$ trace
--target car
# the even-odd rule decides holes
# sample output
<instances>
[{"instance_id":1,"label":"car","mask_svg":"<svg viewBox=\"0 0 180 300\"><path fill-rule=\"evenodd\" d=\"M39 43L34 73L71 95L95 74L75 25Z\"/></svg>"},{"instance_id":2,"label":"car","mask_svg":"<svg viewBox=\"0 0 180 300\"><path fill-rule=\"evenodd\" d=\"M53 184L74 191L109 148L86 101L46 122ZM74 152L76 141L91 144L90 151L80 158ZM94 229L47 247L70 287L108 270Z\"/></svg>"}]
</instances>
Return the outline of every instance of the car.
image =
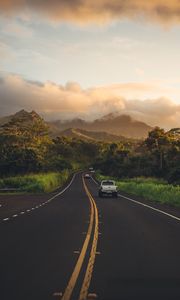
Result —
<instances>
[{"instance_id":1,"label":"car","mask_svg":"<svg viewBox=\"0 0 180 300\"><path fill-rule=\"evenodd\" d=\"M95 169L94 171L93 167L90 167L89 170L91 173L95 173Z\"/></svg>"},{"instance_id":2,"label":"car","mask_svg":"<svg viewBox=\"0 0 180 300\"><path fill-rule=\"evenodd\" d=\"M117 198L118 194L117 188L116 184L114 180L102 180L99 188L99 192L98 193L99 197L103 197L105 195L109 196L110 194L113 197Z\"/></svg>"},{"instance_id":3,"label":"car","mask_svg":"<svg viewBox=\"0 0 180 300\"><path fill-rule=\"evenodd\" d=\"M90 179L91 178L89 174L87 172L84 176L85 179Z\"/></svg>"}]
</instances>

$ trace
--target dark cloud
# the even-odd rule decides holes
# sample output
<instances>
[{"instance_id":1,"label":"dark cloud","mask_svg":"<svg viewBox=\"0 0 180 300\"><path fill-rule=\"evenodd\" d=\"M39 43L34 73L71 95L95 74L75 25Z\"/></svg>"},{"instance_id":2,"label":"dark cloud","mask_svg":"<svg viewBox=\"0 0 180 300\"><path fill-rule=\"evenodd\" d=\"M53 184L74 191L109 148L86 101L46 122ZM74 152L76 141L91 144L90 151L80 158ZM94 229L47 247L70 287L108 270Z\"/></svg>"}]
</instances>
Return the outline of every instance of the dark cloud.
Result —
<instances>
[{"instance_id":1,"label":"dark cloud","mask_svg":"<svg viewBox=\"0 0 180 300\"><path fill-rule=\"evenodd\" d=\"M159 21L164 23L169 22L173 22L180 23L180 1L178 0L131 0L61 0L0 0L0 8L1 12L13 11L17 11L21 9L27 8L36 12L41 12L50 18L61 21L62 20L73 22L81 23L94 22L103 22L110 21L114 19L130 18L130 19L134 18L147 19Z\"/></svg>"}]
</instances>

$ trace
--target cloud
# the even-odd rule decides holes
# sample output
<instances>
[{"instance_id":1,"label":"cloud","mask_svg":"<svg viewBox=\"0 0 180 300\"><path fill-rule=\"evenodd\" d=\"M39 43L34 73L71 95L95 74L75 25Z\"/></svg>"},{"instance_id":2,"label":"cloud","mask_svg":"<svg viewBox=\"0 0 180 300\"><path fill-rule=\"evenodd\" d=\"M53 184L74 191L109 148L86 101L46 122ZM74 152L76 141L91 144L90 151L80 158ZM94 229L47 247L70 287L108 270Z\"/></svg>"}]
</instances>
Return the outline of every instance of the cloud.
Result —
<instances>
[{"instance_id":1,"label":"cloud","mask_svg":"<svg viewBox=\"0 0 180 300\"><path fill-rule=\"evenodd\" d=\"M180 105L167 98L163 97L142 100L138 99L127 99L129 98L121 95L121 90L123 91L124 84L106 87L92 88L84 90L78 83L70 82L64 86L49 82L43 83L36 81L26 80L16 75L10 75L5 77L1 77L0 84L0 110L1 116L8 115L16 112L21 109L31 110L35 110L48 120L59 119L65 119L79 117L84 118L87 120L92 120L112 112L117 112L120 114L128 114L137 119L146 122L153 126L156 125L162 126L168 128L180 126L179 122L180 118ZM127 85L133 94L133 89L136 85L135 83ZM144 93L145 91L145 85L142 85ZM140 84L137 83L138 89L140 89ZM146 83L146 89L148 90L148 86ZM117 86L119 92L117 94Z\"/></svg>"},{"instance_id":2,"label":"cloud","mask_svg":"<svg viewBox=\"0 0 180 300\"><path fill-rule=\"evenodd\" d=\"M164 23L169 22L173 22L180 23L180 4L179 0L153 0L149 1L137 0L97 0L99 1L93 0L38 0L0 0L0 10L5 12L10 11L16 11L20 9L25 10L29 9L37 12L38 11L50 18L54 20L67 21L80 23L97 22L105 22L110 21L116 19L148 19L162 22Z\"/></svg>"},{"instance_id":3,"label":"cloud","mask_svg":"<svg viewBox=\"0 0 180 300\"><path fill-rule=\"evenodd\" d=\"M33 33L32 30L26 27L19 24L18 23L17 21L10 21L12 22L8 22L8 23L2 30L2 32L9 36L11 36L19 38L28 38L32 37Z\"/></svg>"},{"instance_id":4,"label":"cloud","mask_svg":"<svg viewBox=\"0 0 180 300\"><path fill-rule=\"evenodd\" d=\"M0 41L0 59L4 60L14 57L14 54L11 48L6 44Z\"/></svg>"}]
</instances>

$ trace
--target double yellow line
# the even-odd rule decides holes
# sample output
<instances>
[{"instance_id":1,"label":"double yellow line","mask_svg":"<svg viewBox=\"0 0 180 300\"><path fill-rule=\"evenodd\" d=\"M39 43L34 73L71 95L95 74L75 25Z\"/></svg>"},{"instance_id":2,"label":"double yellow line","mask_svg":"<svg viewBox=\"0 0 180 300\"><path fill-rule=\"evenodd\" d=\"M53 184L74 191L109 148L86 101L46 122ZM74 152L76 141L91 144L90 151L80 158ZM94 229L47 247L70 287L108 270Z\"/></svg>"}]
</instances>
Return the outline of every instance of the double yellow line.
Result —
<instances>
[{"instance_id":1,"label":"double yellow line","mask_svg":"<svg viewBox=\"0 0 180 300\"><path fill-rule=\"evenodd\" d=\"M81 251L74 269L67 286L61 300L70 300L75 286L78 278L86 255L91 238L92 236L92 241L90 254L89 259L85 273L79 296L78 300L86 300L88 295L88 292L92 276L93 269L95 261L97 247L98 237L98 212L96 204L93 198L88 189L83 177L82 176L83 184L83 185L90 202L90 220L87 233L82 247Z\"/></svg>"}]
</instances>

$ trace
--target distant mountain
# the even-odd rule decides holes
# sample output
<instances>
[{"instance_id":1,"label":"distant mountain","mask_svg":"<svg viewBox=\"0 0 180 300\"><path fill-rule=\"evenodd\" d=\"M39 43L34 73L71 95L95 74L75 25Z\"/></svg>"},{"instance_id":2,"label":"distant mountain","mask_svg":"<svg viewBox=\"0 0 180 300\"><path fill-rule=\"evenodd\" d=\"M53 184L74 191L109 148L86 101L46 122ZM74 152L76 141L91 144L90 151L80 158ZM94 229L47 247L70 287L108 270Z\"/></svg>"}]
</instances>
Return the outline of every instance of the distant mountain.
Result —
<instances>
[{"instance_id":1,"label":"distant mountain","mask_svg":"<svg viewBox=\"0 0 180 300\"><path fill-rule=\"evenodd\" d=\"M59 133L59 136L65 136L73 138L77 138L86 140L97 141L114 142L122 141L126 140L126 138L122 136L118 136L110 134L106 132L87 131L82 129L74 128L69 128Z\"/></svg>"},{"instance_id":2,"label":"distant mountain","mask_svg":"<svg viewBox=\"0 0 180 300\"><path fill-rule=\"evenodd\" d=\"M134 139L145 138L150 130L154 129L145 123L135 120L127 115L120 115L111 113L101 118L97 119L92 122L88 122L84 120L80 119L76 119L64 121L59 120L52 122L45 122L49 127L50 135L53 137L65 135L65 136L76 137L80 137L86 139L90 139L106 141L118 141L124 138L132 138ZM31 122L38 119L42 119L35 111L29 112L22 110L15 114L6 117L0 118L0 127L7 123L14 120L18 120L24 124Z\"/></svg>"},{"instance_id":3,"label":"distant mountain","mask_svg":"<svg viewBox=\"0 0 180 300\"><path fill-rule=\"evenodd\" d=\"M99 132L105 132L109 134L119 136L123 136L129 138L145 138L150 130L154 129L153 128L145 123L135 120L129 116L127 115L122 115L112 114L112 113L103 117L92 122L87 122L83 120L79 119L75 119L66 121L62 121L60 120L50 123L52 124L57 128L59 128L59 130L63 131L70 128L80 129L88 131Z\"/></svg>"}]
</instances>

